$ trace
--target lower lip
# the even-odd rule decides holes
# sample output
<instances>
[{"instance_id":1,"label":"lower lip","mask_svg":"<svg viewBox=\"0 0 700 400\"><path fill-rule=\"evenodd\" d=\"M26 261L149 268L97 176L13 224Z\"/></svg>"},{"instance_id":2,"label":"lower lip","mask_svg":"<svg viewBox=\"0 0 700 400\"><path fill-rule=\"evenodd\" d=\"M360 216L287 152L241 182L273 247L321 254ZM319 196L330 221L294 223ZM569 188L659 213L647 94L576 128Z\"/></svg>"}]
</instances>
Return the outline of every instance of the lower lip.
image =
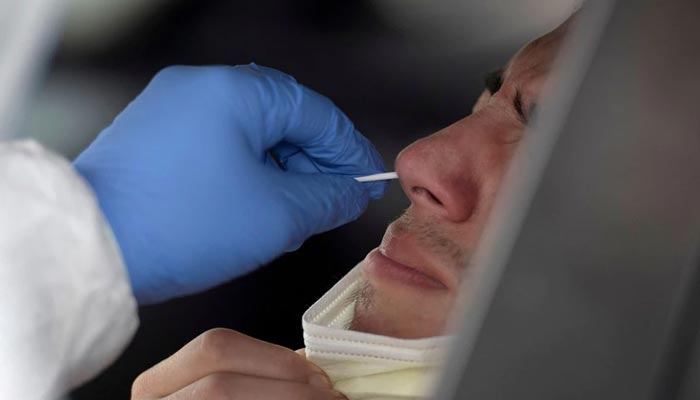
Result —
<instances>
[{"instance_id":1,"label":"lower lip","mask_svg":"<svg viewBox=\"0 0 700 400\"><path fill-rule=\"evenodd\" d=\"M375 249L368 254L364 268L367 274L374 276L382 280L386 280L424 289L441 290L447 289L445 285L429 276L417 270L404 265L393 260L382 254L379 249Z\"/></svg>"}]
</instances>

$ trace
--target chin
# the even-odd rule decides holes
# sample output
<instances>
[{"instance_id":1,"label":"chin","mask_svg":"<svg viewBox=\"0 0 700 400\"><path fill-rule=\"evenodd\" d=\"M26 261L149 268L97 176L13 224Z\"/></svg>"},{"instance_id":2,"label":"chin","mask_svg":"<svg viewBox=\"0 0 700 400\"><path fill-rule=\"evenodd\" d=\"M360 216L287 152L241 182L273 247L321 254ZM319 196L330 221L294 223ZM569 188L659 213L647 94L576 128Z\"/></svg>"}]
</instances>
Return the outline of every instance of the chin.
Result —
<instances>
[{"instance_id":1,"label":"chin","mask_svg":"<svg viewBox=\"0 0 700 400\"><path fill-rule=\"evenodd\" d=\"M351 326L352 330L392 337L407 339L416 339L446 335L447 320L454 302L454 297L445 290L428 297L412 291L395 290L389 291L381 287L377 287L370 281L366 281L365 288L359 296L355 308L355 315Z\"/></svg>"}]
</instances>

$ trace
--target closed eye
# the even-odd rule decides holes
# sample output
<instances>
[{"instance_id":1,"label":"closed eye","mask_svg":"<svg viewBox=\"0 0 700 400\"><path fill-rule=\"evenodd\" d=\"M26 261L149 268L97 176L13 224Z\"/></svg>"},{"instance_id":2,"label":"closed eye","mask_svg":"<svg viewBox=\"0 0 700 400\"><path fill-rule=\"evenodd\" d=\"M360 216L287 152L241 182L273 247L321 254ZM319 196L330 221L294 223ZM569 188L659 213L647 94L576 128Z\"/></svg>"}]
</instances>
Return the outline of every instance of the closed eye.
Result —
<instances>
[{"instance_id":1,"label":"closed eye","mask_svg":"<svg viewBox=\"0 0 700 400\"><path fill-rule=\"evenodd\" d=\"M522 123L525 124L528 122L525 114L523 110L522 98L521 94L519 90L516 90L516 93L513 100L513 105Z\"/></svg>"},{"instance_id":2,"label":"closed eye","mask_svg":"<svg viewBox=\"0 0 700 400\"><path fill-rule=\"evenodd\" d=\"M536 108L536 104L534 103L529 106L526 111L523 101L522 96L519 90L516 90L515 96L513 100L513 106L518 114L519 118L523 124L528 124L532 118L534 111Z\"/></svg>"}]
</instances>

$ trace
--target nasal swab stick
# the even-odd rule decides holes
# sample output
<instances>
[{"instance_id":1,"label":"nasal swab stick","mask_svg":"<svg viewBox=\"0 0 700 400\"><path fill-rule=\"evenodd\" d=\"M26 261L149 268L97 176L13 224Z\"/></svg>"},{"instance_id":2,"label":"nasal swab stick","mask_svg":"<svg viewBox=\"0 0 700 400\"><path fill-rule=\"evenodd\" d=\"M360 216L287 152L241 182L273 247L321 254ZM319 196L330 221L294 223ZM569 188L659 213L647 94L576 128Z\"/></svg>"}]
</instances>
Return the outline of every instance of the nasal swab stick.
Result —
<instances>
[{"instance_id":1,"label":"nasal swab stick","mask_svg":"<svg viewBox=\"0 0 700 400\"><path fill-rule=\"evenodd\" d=\"M389 172L385 173L381 173L363 176L353 178L359 182L368 182L386 180L398 179L398 176L396 172Z\"/></svg>"}]
</instances>

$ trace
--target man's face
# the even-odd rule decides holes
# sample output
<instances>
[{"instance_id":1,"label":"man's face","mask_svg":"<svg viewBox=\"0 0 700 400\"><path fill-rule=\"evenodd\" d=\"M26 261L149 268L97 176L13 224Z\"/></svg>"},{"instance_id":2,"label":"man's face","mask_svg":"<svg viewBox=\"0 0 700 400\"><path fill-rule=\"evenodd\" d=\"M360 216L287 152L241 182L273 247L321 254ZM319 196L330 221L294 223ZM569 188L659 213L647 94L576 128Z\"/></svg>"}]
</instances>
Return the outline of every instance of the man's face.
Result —
<instances>
[{"instance_id":1,"label":"man's face","mask_svg":"<svg viewBox=\"0 0 700 400\"><path fill-rule=\"evenodd\" d=\"M503 70L491 74L487 81L487 89L478 100L470 115L441 130L406 147L397 157L396 166L402 188L412 203L405 213L388 227L380 246L369 253L363 264L364 288L358 297L352 329L372 333L403 338L421 338L444 334L450 311L457 297L461 281L468 275L470 258L488 218L505 173L521 139L551 65L570 23L571 19L554 31L528 44L514 56Z\"/></svg>"}]
</instances>

